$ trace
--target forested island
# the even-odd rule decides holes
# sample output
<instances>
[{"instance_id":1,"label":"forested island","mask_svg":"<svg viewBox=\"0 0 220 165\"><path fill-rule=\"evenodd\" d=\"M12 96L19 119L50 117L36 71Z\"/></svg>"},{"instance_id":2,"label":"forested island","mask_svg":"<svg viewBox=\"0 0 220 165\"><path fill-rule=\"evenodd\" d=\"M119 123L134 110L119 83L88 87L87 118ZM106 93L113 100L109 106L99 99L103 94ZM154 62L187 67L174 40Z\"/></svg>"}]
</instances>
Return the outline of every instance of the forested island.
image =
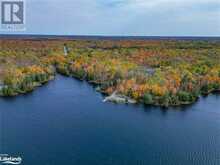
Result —
<instances>
[{"instance_id":1,"label":"forested island","mask_svg":"<svg viewBox=\"0 0 220 165\"><path fill-rule=\"evenodd\" d=\"M174 106L193 103L201 96L220 90L220 41L188 40L118 40L58 39L0 39L0 96L14 96L32 91L37 87L53 79L57 73L82 80L85 80L93 84L101 92L109 96L106 100L118 102L141 103L148 105L169 106Z\"/></svg>"}]
</instances>

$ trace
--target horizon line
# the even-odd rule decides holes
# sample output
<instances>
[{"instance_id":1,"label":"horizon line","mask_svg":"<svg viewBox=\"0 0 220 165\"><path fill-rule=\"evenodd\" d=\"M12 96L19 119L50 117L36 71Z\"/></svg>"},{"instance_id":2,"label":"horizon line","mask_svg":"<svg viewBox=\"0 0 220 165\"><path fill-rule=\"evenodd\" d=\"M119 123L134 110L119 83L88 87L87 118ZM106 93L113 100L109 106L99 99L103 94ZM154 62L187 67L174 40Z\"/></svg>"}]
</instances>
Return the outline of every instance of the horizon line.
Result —
<instances>
[{"instance_id":1,"label":"horizon line","mask_svg":"<svg viewBox=\"0 0 220 165\"><path fill-rule=\"evenodd\" d=\"M168 38L173 37L191 37L208 38L220 38L220 34L219 36L211 35L210 36L206 35L194 35L196 36L190 35L85 35L87 34L83 35L76 35L60 34L32 34L34 33L30 34L26 33L28 34L0 34L0 36L55 36L66 37L64 36L69 37L170 37Z\"/></svg>"}]
</instances>

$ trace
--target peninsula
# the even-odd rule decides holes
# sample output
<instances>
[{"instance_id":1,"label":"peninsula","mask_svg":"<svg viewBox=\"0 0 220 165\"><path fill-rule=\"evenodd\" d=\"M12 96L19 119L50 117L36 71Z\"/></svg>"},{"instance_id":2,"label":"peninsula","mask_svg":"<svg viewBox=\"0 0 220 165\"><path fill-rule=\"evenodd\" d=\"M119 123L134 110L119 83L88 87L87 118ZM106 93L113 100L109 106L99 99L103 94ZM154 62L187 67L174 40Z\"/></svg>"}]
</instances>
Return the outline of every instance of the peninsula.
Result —
<instances>
[{"instance_id":1,"label":"peninsula","mask_svg":"<svg viewBox=\"0 0 220 165\"><path fill-rule=\"evenodd\" d=\"M53 79L57 73L87 81L95 85L99 91L109 96L106 100L133 103L141 103L149 105L168 106L174 106L193 103L202 95L206 95L212 92L220 90L220 41L216 40L201 40L153 39L148 40L140 39L119 39L115 40L107 39L74 39L66 38L52 39L42 38L38 39L30 38L17 39L9 38L2 38L0 41L0 96L13 96L26 93L33 90L37 87Z\"/></svg>"}]
</instances>

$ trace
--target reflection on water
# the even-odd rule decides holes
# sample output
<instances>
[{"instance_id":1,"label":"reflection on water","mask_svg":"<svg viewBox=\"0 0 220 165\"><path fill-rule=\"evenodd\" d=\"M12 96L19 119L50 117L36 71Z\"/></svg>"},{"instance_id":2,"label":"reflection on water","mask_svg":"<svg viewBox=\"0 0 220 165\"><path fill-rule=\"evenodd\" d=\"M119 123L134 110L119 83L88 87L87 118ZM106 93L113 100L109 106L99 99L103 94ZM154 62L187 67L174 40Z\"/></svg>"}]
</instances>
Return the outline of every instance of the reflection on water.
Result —
<instances>
[{"instance_id":1,"label":"reflection on water","mask_svg":"<svg viewBox=\"0 0 220 165\"><path fill-rule=\"evenodd\" d=\"M22 156L24 165L37 165L41 164L50 165L70 164L85 165L91 164L100 165L132 165L137 164L202 165L220 165L220 99L219 95L211 95L208 97L203 97L195 104L188 106L163 109L154 106L132 105L119 105L102 102L102 95L98 93L87 83L64 77L58 76L55 80L33 92L29 94L13 98L0 98L1 129L0 134L0 153L4 153Z\"/></svg>"}]
</instances>

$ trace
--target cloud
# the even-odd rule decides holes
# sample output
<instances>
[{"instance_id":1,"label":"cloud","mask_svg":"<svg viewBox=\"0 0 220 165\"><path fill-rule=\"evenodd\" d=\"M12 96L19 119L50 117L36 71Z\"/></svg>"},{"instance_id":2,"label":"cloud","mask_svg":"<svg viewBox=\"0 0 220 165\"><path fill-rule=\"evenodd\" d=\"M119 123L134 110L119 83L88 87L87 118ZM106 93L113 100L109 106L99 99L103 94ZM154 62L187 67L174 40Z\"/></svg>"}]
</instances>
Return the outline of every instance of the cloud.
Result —
<instances>
[{"instance_id":1,"label":"cloud","mask_svg":"<svg viewBox=\"0 0 220 165\"><path fill-rule=\"evenodd\" d=\"M83 35L168 35L216 35L220 36L220 0L61 0L27 0L27 29L26 33L47 34L60 34Z\"/></svg>"}]
</instances>

